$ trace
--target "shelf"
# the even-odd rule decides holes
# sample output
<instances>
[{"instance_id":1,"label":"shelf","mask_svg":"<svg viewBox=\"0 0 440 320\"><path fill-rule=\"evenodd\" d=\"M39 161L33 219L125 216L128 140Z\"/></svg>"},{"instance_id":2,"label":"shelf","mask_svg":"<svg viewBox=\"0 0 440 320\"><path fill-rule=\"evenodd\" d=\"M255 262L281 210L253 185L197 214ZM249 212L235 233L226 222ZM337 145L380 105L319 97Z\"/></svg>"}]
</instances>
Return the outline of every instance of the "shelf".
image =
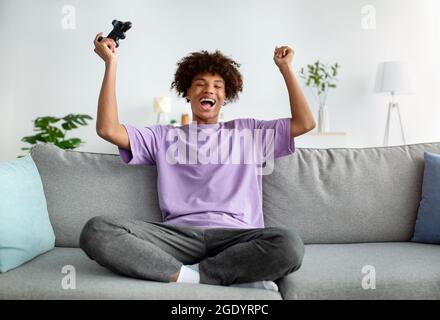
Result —
<instances>
[{"instance_id":1,"label":"shelf","mask_svg":"<svg viewBox=\"0 0 440 320\"><path fill-rule=\"evenodd\" d=\"M312 131L307 133L304 135L321 136L346 136L346 133L344 132L322 132Z\"/></svg>"},{"instance_id":2,"label":"shelf","mask_svg":"<svg viewBox=\"0 0 440 320\"><path fill-rule=\"evenodd\" d=\"M295 138L295 143L296 147L301 148L343 148L347 146L347 134L344 132L324 132L312 131Z\"/></svg>"}]
</instances>

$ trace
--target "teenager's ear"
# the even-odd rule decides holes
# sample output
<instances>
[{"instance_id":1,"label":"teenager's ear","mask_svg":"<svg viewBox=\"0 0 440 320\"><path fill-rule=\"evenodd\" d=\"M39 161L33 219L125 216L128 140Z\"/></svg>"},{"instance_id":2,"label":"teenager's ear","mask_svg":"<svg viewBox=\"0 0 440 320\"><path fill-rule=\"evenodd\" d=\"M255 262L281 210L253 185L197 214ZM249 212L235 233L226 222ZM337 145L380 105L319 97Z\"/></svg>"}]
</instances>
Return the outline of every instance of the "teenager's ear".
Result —
<instances>
[{"instance_id":1,"label":"teenager's ear","mask_svg":"<svg viewBox=\"0 0 440 320\"><path fill-rule=\"evenodd\" d=\"M187 88L185 97L187 102L191 102L190 101L189 97L188 99L190 88Z\"/></svg>"}]
</instances>

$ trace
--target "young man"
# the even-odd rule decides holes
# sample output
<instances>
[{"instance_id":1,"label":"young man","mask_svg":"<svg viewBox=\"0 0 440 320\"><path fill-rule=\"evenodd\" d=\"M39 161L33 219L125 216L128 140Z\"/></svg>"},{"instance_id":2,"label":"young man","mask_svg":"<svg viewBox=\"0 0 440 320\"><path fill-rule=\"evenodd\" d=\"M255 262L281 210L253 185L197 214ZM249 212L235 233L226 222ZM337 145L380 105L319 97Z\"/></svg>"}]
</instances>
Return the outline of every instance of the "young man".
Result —
<instances>
[{"instance_id":1,"label":"young man","mask_svg":"<svg viewBox=\"0 0 440 320\"><path fill-rule=\"evenodd\" d=\"M315 122L291 67L293 50L288 47L275 48L274 60L285 80L289 94L292 117L267 121L251 119L240 119L219 123L218 118L221 108L226 104L237 99L242 87L242 77L238 70L239 64L219 52L209 53L205 51L193 53L179 61L172 87L191 104L193 123L178 128L168 125L158 125L142 128L119 124L115 91L117 52L114 41L106 38L98 43L99 33L94 40L95 51L105 62L105 73L98 103L97 132L100 137L118 146L121 158L127 164L157 165L158 175L158 193L163 222L139 221L106 216L95 217L88 221L81 234L80 246L91 259L115 272L137 278L168 282L183 282L263 288L278 291L275 281L300 268L304 252L302 240L291 230L280 227L265 228L262 207L262 171L269 160L294 153L294 137L314 129ZM258 161L244 162L249 155L257 156ZM253 142L243 147L242 139Z\"/></svg>"}]
</instances>

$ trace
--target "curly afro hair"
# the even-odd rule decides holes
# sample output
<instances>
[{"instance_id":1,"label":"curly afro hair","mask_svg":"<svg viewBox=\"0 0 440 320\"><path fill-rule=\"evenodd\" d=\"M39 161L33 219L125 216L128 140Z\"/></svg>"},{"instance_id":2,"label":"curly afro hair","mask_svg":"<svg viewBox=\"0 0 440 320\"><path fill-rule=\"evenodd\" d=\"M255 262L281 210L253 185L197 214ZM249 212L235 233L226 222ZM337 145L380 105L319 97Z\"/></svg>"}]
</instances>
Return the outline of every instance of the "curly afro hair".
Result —
<instances>
[{"instance_id":1,"label":"curly afro hair","mask_svg":"<svg viewBox=\"0 0 440 320\"><path fill-rule=\"evenodd\" d=\"M174 76L174 80L171 85L171 89L175 88L179 96L186 97L187 91L191 86L193 78L198 74L208 72L214 74L219 74L225 81L225 86L226 100L229 102L235 101L238 97L238 93L242 91L243 84L242 80L242 76L238 69L241 65L224 55L218 50L213 53L204 50L199 52L194 52L180 60L177 64L178 67Z\"/></svg>"}]
</instances>

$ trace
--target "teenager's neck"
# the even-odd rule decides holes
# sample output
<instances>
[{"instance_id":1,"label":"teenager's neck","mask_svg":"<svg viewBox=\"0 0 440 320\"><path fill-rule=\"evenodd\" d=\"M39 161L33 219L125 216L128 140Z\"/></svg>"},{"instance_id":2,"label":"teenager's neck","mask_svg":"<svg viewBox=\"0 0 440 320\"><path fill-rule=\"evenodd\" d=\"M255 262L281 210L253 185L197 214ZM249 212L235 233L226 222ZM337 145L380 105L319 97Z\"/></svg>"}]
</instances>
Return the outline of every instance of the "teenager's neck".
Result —
<instances>
[{"instance_id":1,"label":"teenager's neck","mask_svg":"<svg viewBox=\"0 0 440 320\"><path fill-rule=\"evenodd\" d=\"M218 117L211 119L206 120L197 118L193 114L193 118L192 123L195 124L217 124L218 122Z\"/></svg>"}]
</instances>

